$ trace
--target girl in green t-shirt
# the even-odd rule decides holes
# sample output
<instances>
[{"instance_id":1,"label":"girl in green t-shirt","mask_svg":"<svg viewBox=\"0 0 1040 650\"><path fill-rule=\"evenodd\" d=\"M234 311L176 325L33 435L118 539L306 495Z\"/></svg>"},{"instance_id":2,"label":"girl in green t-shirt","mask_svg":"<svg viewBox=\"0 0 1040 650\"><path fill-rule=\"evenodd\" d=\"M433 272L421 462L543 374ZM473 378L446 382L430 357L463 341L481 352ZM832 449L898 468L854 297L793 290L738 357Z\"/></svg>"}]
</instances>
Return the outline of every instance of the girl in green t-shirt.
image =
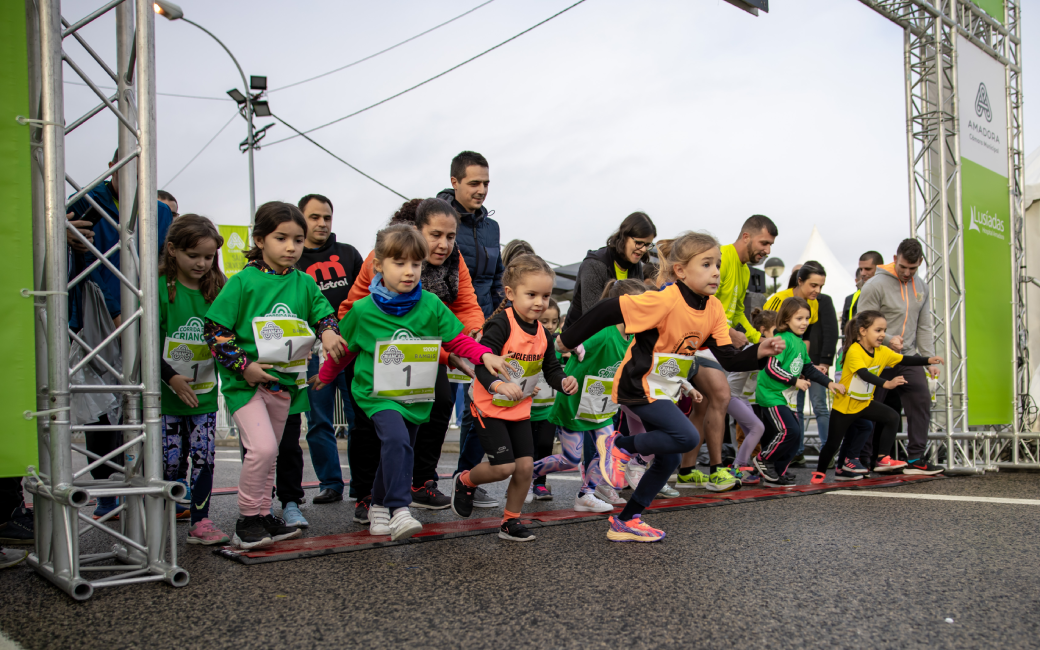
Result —
<instances>
[{"instance_id":1,"label":"girl in green t-shirt","mask_svg":"<svg viewBox=\"0 0 1040 650\"><path fill-rule=\"evenodd\" d=\"M187 543L208 545L227 543L231 539L209 520L209 502L214 474L217 389L215 364L204 336L203 316L227 280L215 261L223 239L209 218L187 213L175 220L167 234L159 267L159 323L163 344L160 362L161 378L161 414L164 478L168 481L179 481L187 487L190 506L177 505L177 518L191 517ZM187 480L188 456L191 460L191 481Z\"/></svg>"},{"instance_id":2,"label":"girl in green t-shirt","mask_svg":"<svg viewBox=\"0 0 1040 650\"><path fill-rule=\"evenodd\" d=\"M783 486L795 484L795 479L785 472L796 454L803 434L801 424L794 414L796 391L808 389L810 380L822 385L837 394L844 394L846 387L831 380L812 365L802 336L810 325L811 311L808 302L801 297L789 297L782 302L777 319L776 336L784 342L785 348L781 353L769 359L766 367L759 371L756 393L756 403L764 415L765 432L762 439L763 449L753 460L755 467L767 482Z\"/></svg>"},{"instance_id":3,"label":"girl in green t-shirt","mask_svg":"<svg viewBox=\"0 0 1040 650\"><path fill-rule=\"evenodd\" d=\"M232 543L242 548L253 548L300 536L300 528L284 526L284 521L269 514L279 443L289 414L307 410L306 363L316 337L321 339L323 352L338 358L344 354L334 311L311 276L294 268L303 251L307 223L297 206L273 200L258 208L252 234L253 246L246 254L247 266L231 278L206 312L205 336L218 366L222 393L236 423L245 452L239 481L238 504L240 513Z\"/></svg>"}]
</instances>

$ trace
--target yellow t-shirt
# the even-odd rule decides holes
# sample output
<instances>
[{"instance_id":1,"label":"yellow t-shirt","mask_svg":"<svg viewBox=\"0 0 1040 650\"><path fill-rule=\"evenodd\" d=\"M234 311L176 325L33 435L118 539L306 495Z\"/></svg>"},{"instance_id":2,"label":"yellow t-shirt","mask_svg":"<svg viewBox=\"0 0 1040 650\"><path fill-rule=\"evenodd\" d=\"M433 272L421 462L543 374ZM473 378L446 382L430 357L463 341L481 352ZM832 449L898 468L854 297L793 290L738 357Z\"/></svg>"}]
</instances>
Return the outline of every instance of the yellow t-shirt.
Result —
<instances>
[{"instance_id":1,"label":"yellow t-shirt","mask_svg":"<svg viewBox=\"0 0 1040 650\"><path fill-rule=\"evenodd\" d=\"M846 387L846 394L834 397L833 407L836 411L846 414L855 414L865 409L872 399L876 387L855 376L857 371L866 368L872 375L879 376L883 370L901 363L903 359L902 355L885 346L881 346L875 349L873 355L867 353L857 341L852 344L845 357L840 381Z\"/></svg>"},{"instance_id":2,"label":"yellow t-shirt","mask_svg":"<svg viewBox=\"0 0 1040 650\"><path fill-rule=\"evenodd\" d=\"M614 263L615 269L615 273L617 281L628 280L628 270L621 267L616 262Z\"/></svg>"},{"instance_id":3,"label":"yellow t-shirt","mask_svg":"<svg viewBox=\"0 0 1040 650\"><path fill-rule=\"evenodd\" d=\"M785 299L793 297L794 293L794 289L788 289L774 294L767 302L765 308L767 310L779 312L783 302ZM810 325L815 324L818 319L818 300L808 300L811 314L810 319Z\"/></svg>"}]
</instances>

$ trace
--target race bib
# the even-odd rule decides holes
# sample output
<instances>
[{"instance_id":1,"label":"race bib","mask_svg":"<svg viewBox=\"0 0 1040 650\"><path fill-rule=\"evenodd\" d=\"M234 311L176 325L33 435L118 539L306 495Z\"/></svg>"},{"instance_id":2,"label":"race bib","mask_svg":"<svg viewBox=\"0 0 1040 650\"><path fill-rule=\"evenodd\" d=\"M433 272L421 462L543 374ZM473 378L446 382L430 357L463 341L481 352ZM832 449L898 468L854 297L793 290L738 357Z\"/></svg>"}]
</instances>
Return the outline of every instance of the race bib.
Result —
<instances>
[{"instance_id":1,"label":"race bib","mask_svg":"<svg viewBox=\"0 0 1040 650\"><path fill-rule=\"evenodd\" d=\"M647 382L653 399L668 399L677 403L681 393L681 382L687 378L694 362L694 357L690 356L662 353L655 353L653 356L651 372L647 377Z\"/></svg>"},{"instance_id":2,"label":"race bib","mask_svg":"<svg viewBox=\"0 0 1040 650\"><path fill-rule=\"evenodd\" d=\"M757 381L758 373L751 372L743 388L742 393L743 397L747 400L749 404L756 404Z\"/></svg>"},{"instance_id":3,"label":"race bib","mask_svg":"<svg viewBox=\"0 0 1040 650\"><path fill-rule=\"evenodd\" d=\"M532 396L532 408L542 408L552 406L555 400L556 392L546 381L544 377L544 373L540 373L536 387L539 390Z\"/></svg>"},{"instance_id":4,"label":"race bib","mask_svg":"<svg viewBox=\"0 0 1040 650\"><path fill-rule=\"evenodd\" d=\"M189 379L189 385L196 394L204 394L213 390L216 386L216 372L214 360L208 345L204 342L166 337L163 352L163 358L177 373Z\"/></svg>"},{"instance_id":5,"label":"race bib","mask_svg":"<svg viewBox=\"0 0 1040 650\"><path fill-rule=\"evenodd\" d=\"M614 379L613 375L606 377L587 375L583 381L577 413L575 417L579 420L597 423L602 423L610 420L620 407L611 398Z\"/></svg>"},{"instance_id":6,"label":"race bib","mask_svg":"<svg viewBox=\"0 0 1040 650\"><path fill-rule=\"evenodd\" d=\"M277 303L268 315L252 319L254 340L257 348L258 362L272 364L275 371L290 374L306 372L307 358L316 338L314 333L307 322L299 318L283 303Z\"/></svg>"},{"instance_id":7,"label":"race bib","mask_svg":"<svg viewBox=\"0 0 1040 650\"><path fill-rule=\"evenodd\" d=\"M789 408L796 412L797 409L797 401L798 387L793 387L782 391L782 394Z\"/></svg>"},{"instance_id":8,"label":"race bib","mask_svg":"<svg viewBox=\"0 0 1040 650\"><path fill-rule=\"evenodd\" d=\"M520 400L513 401L496 392L492 397L492 404L505 408L513 407L532 395L542 377L542 359L530 361L522 361L515 359L507 359L508 375L505 380L520 387L523 393Z\"/></svg>"},{"instance_id":9,"label":"race bib","mask_svg":"<svg viewBox=\"0 0 1040 650\"><path fill-rule=\"evenodd\" d=\"M462 369L453 369L449 367L447 370L447 377L449 382L459 384L469 384L473 381L470 375L462 371ZM470 371L474 371L474 366L467 361L460 359L462 365Z\"/></svg>"},{"instance_id":10,"label":"race bib","mask_svg":"<svg viewBox=\"0 0 1040 650\"><path fill-rule=\"evenodd\" d=\"M865 381L853 373L847 394L853 399L864 401L868 401L872 399L876 386ZM866 369L872 374L880 375L881 366L873 366Z\"/></svg>"},{"instance_id":11,"label":"race bib","mask_svg":"<svg viewBox=\"0 0 1040 650\"><path fill-rule=\"evenodd\" d=\"M372 397L404 403L431 402L435 400L435 389L441 341L437 339L422 339L409 336L376 343L374 358Z\"/></svg>"}]
</instances>

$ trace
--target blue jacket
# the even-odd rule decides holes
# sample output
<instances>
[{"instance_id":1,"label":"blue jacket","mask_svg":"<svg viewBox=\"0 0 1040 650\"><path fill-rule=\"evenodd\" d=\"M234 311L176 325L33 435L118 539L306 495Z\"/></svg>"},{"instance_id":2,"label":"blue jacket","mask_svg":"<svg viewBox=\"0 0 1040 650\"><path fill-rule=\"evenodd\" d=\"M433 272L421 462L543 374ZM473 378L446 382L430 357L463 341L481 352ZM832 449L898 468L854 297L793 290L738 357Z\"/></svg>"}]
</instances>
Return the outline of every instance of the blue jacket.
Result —
<instances>
[{"instance_id":1,"label":"blue jacket","mask_svg":"<svg viewBox=\"0 0 1040 650\"><path fill-rule=\"evenodd\" d=\"M470 273L478 302L486 317L490 317L492 313L505 298L502 282L503 268L501 257L499 224L488 216L488 210L482 206L476 214L468 213L455 199L455 189L445 189L436 196L448 202L459 212L461 222L456 241Z\"/></svg>"},{"instance_id":2,"label":"blue jacket","mask_svg":"<svg viewBox=\"0 0 1040 650\"><path fill-rule=\"evenodd\" d=\"M102 290L109 313L114 317L121 313L121 292L119 279L104 265L99 265L89 276ZM119 222L119 211L117 205L117 200L112 191L110 181L106 181L87 193L116 221ZM106 220L101 218L92 229L94 233L94 246L104 253L119 241L119 232ZM68 268L70 281L94 261L94 254L75 251L69 248ZM173 220L171 209L158 200L158 228L159 254L161 255L167 232ZM69 296L69 311L70 327L77 329L83 326L80 320L80 305L82 298L81 283L71 290ZM74 213L70 220L77 220L89 211L91 206L85 197L72 204L68 211ZM120 270L120 255L118 251L109 256L109 261Z\"/></svg>"}]
</instances>

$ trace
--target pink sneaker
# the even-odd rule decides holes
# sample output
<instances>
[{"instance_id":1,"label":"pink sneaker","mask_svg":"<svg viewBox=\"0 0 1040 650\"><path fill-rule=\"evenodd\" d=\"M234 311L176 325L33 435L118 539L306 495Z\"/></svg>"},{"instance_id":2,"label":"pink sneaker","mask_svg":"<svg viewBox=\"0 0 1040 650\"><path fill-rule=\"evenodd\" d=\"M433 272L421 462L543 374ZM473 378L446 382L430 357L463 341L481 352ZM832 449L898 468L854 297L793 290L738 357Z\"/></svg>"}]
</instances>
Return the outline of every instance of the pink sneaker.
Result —
<instances>
[{"instance_id":1,"label":"pink sneaker","mask_svg":"<svg viewBox=\"0 0 1040 650\"><path fill-rule=\"evenodd\" d=\"M622 489L628 485L625 476L625 469L631 456L614 445L618 436L616 432L611 434L597 437L596 442L599 458L601 473L608 484L615 489Z\"/></svg>"},{"instance_id":2,"label":"pink sneaker","mask_svg":"<svg viewBox=\"0 0 1040 650\"><path fill-rule=\"evenodd\" d=\"M216 528L210 519L206 518L190 526L187 541L188 544L213 545L217 544L230 543L230 537Z\"/></svg>"},{"instance_id":3,"label":"pink sneaker","mask_svg":"<svg viewBox=\"0 0 1040 650\"><path fill-rule=\"evenodd\" d=\"M893 459L889 456L885 456L877 461L874 471L878 473L887 473L903 469L907 466L907 462Z\"/></svg>"}]
</instances>

